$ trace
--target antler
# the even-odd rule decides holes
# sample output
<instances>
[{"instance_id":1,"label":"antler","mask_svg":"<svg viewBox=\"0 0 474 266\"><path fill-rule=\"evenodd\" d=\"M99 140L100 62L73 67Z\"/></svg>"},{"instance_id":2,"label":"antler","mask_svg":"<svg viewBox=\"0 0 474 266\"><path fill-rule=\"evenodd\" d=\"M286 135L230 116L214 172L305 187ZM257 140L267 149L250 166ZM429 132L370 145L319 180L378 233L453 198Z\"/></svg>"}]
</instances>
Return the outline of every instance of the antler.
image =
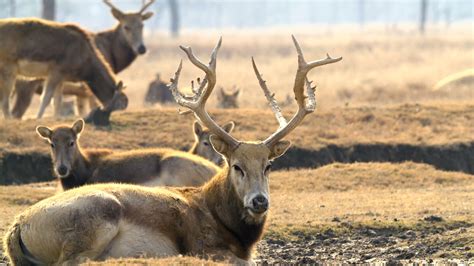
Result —
<instances>
[{"instance_id":1,"label":"antler","mask_svg":"<svg viewBox=\"0 0 474 266\"><path fill-rule=\"evenodd\" d=\"M102 1L112 9L122 12L122 11L110 2L110 0L104 0Z\"/></svg>"},{"instance_id":2,"label":"antler","mask_svg":"<svg viewBox=\"0 0 474 266\"><path fill-rule=\"evenodd\" d=\"M180 46L180 47L187 55L190 61L198 68L205 72L205 76L204 81L200 82L199 87L194 91L194 96L190 97L186 97L178 91L178 81L182 66L182 61L181 61L175 74L171 81L169 87L175 99L178 104L193 111L197 119L213 133L229 144L233 148L238 146L239 142L219 126L209 115L205 109L205 104L216 84L216 62L217 54L222 42L222 38L220 38L211 55L211 60L207 66L194 56L191 48Z\"/></svg>"},{"instance_id":3,"label":"antler","mask_svg":"<svg viewBox=\"0 0 474 266\"><path fill-rule=\"evenodd\" d=\"M310 70L316 67L337 62L343 59L341 57L333 59L327 53L327 58L307 63L304 58L302 51L295 37L292 35L293 41L298 54L298 67L293 88L298 107L297 113L293 116L289 122L287 122L280 109L274 97L274 94L270 91L258 70L253 57L252 62L254 70L260 85L280 126L278 130L266 139L264 142L268 147L272 147L276 143L287 135L299 125L307 114L314 112L316 106L315 93L315 87L311 87L311 82L307 79L307 75ZM308 97L304 95L304 91L305 84Z\"/></svg>"},{"instance_id":4,"label":"antler","mask_svg":"<svg viewBox=\"0 0 474 266\"><path fill-rule=\"evenodd\" d=\"M147 3L143 4L143 5L139 12L137 13L143 13L150 5L154 3L154 0L149 0Z\"/></svg>"}]
</instances>

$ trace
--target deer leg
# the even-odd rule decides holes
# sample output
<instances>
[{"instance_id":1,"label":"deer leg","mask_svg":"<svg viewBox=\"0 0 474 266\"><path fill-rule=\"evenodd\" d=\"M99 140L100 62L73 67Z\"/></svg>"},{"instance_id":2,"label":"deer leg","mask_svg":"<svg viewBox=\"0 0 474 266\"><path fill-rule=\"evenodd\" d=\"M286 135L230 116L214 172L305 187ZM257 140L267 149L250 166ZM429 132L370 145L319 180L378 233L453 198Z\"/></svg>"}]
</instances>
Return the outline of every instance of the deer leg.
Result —
<instances>
[{"instance_id":1,"label":"deer leg","mask_svg":"<svg viewBox=\"0 0 474 266\"><path fill-rule=\"evenodd\" d=\"M96 96L89 96L89 106L90 110L97 108L100 105L97 102L97 101L95 97Z\"/></svg>"},{"instance_id":2,"label":"deer leg","mask_svg":"<svg viewBox=\"0 0 474 266\"><path fill-rule=\"evenodd\" d=\"M9 108L9 100L12 89L13 90L16 78L16 74L14 71L7 69L3 68L5 69L0 68L0 97L2 104L2 108L3 114L6 120L7 119L11 117L11 116Z\"/></svg>"},{"instance_id":3,"label":"deer leg","mask_svg":"<svg viewBox=\"0 0 474 266\"><path fill-rule=\"evenodd\" d=\"M59 74L54 74L56 75L50 75L50 76L45 83L45 87L42 94L41 99L40 109L39 110L37 116L38 119L42 118L47 107L51 101L52 98L55 92L61 84L62 80ZM56 114L56 109L55 112Z\"/></svg>"},{"instance_id":4,"label":"deer leg","mask_svg":"<svg viewBox=\"0 0 474 266\"><path fill-rule=\"evenodd\" d=\"M11 113L14 118L21 119L30 105L35 92L32 88L24 86L15 86L14 93L16 94L15 99Z\"/></svg>"},{"instance_id":5,"label":"deer leg","mask_svg":"<svg viewBox=\"0 0 474 266\"><path fill-rule=\"evenodd\" d=\"M76 98L76 112L78 116L84 117L87 113L86 107L88 98L83 96L77 95Z\"/></svg>"},{"instance_id":6,"label":"deer leg","mask_svg":"<svg viewBox=\"0 0 474 266\"><path fill-rule=\"evenodd\" d=\"M57 87L54 92L53 104L54 108L54 116L57 118L62 116L65 114L62 112L63 98L63 88L62 84L58 86Z\"/></svg>"}]
</instances>

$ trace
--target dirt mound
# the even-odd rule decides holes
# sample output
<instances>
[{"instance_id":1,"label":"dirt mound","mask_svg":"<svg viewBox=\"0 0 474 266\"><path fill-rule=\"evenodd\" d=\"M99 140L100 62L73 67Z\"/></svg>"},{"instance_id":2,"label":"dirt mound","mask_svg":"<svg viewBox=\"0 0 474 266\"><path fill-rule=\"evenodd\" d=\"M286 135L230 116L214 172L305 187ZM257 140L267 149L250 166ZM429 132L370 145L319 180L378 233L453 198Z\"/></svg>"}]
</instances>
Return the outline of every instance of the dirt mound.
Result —
<instances>
[{"instance_id":1,"label":"dirt mound","mask_svg":"<svg viewBox=\"0 0 474 266\"><path fill-rule=\"evenodd\" d=\"M299 147L293 147L282 157L276 160L272 168L276 170L294 168L316 168L336 162L344 163L365 162L401 162L410 161L432 165L441 170L457 171L474 174L474 142L448 145L422 146L403 144L394 145L382 144L359 144L348 146L329 145L323 148L315 150L306 149ZM36 152L5 152L1 154L0 163L0 184L20 184L53 180L50 155L46 153Z\"/></svg>"},{"instance_id":2,"label":"dirt mound","mask_svg":"<svg viewBox=\"0 0 474 266\"><path fill-rule=\"evenodd\" d=\"M439 169L451 171L459 171L467 173L474 174L474 142L445 145L438 145L428 146L401 144L358 144L347 146L329 145L316 151L298 147L293 147L282 157L276 160L274 165L274 169L290 168L315 168L336 162L348 163L361 162L399 162L410 161L429 164L434 166Z\"/></svg>"}]
</instances>

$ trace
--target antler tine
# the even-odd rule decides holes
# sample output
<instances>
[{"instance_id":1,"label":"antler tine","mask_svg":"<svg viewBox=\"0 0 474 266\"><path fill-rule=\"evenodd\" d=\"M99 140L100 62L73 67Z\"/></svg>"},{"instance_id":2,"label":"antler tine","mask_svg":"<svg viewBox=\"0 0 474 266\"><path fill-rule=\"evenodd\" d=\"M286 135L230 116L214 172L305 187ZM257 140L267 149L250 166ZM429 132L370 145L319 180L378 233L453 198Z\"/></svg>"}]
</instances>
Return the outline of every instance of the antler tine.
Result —
<instances>
[{"instance_id":1,"label":"antler tine","mask_svg":"<svg viewBox=\"0 0 474 266\"><path fill-rule=\"evenodd\" d=\"M263 91L270 107L272 110L276 118L279 123L280 128L281 128L287 125L287 122L281 111L280 107L279 107L274 95L268 88L265 79L264 81L261 74L260 74L255 62L254 58L252 56L252 63L254 71L259 82L259 84Z\"/></svg>"},{"instance_id":2,"label":"antler tine","mask_svg":"<svg viewBox=\"0 0 474 266\"><path fill-rule=\"evenodd\" d=\"M144 4L138 13L143 13L150 5L154 3L154 0L149 0L148 2Z\"/></svg>"},{"instance_id":3,"label":"antler tine","mask_svg":"<svg viewBox=\"0 0 474 266\"><path fill-rule=\"evenodd\" d=\"M102 1L112 9L114 9L120 11L120 9L118 8L109 1L111 0L104 0Z\"/></svg>"},{"instance_id":4,"label":"antler tine","mask_svg":"<svg viewBox=\"0 0 474 266\"><path fill-rule=\"evenodd\" d=\"M298 106L303 107L305 106L305 99L303 90L307 74L310 70L316 67L337 62L343 59L341 57L333 59L327 53L327 58L320 60L318 60L307 63L305 59L301 48L299 44L294 35L292 35L292 39L296 49L298 56L298 68L295 79L294 88L295 98L298 104Z\"/></svg>"},{"instance_id":5,"label":"antler tine","mask_svg":"<svg viewBox=\"0 0 474 266\"><path fill-rule=\"evenodd\" d=\"M320 60L313 61L308 63L306 62L301 48L296 38L292 35L292 39L298 55L298 69L296 73L295 80L293 88L296 100L298 104L298 111L287 124L287 126L281 127L264 141L265 144L270 147L272 146L287 135L299 125L307 114L314 112L316 106L315 87L311 87L311 82L307 79L307 75L310 70L316 67L337 62L342 60L342 57L332 59L327 53L327 58ZM305 96L304 90L305 84L308 96Z\"/></svg>"},{"instance_id":6,"label":"antler tine","mask_svg":"<svg viewBox=\"0 0 474 266\"><path fill-rule=\"evenodd\" d=\"M180 46L180 47L187 55L190 61L196 66L205 72L205 77L199 86L198 91L193 97L193 101L189 100L178 91L178 81L181 69L182 69L182 61L181 61L169 87L177 103L182 106L189 109L194 113L196 118L214 134L221 138L224 141L234 148L239 145L239 141L234 138L219 126L209 115L205 109L205 104L216 84L216 72L215 74L217 54L222 42L222 38L220 38L211 55L212 56L208 67L193 55L192 48Z\"/></svg>"},{"instance_id":7,"label":"antler tine","mask_svg":"<svg viewBox=\"0 0 474 266\"><path fill-rule=\"evenodd\" d=\"M180 47L187 55L189 59L194 65L200 69L205 72L205 77L202 83L204 83L207 81L208 85L203 90L203 94L199 101L206 102L209 97L216 83L216 74L215 76L217 54L221 46L222 41L222 37L220 37L218 42L216 46L213 50L211 55L211 59L209 65L207 66L194 55L191 47L187 47L181 46Z\"/></svg>"}]
</instances>

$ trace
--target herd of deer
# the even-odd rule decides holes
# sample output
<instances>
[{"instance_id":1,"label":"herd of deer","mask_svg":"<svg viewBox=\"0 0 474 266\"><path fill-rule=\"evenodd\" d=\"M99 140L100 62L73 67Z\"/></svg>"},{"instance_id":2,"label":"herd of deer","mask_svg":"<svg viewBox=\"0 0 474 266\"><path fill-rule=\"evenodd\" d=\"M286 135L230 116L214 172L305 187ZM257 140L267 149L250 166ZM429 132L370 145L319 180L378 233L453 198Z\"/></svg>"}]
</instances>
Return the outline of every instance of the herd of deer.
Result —
<instances>
[{"instance_id":1,"label":"herd of deer","mask_svg":"<svg viewBox=\"0 0 474 266\"><path fill-rule=\"evenodd\" d=\"M291 120L287 121L252 58L253 68L261 88L279 124L279 129L263 141L239 141L230 134L234 127L233 121L220 127L206 111L206 104L216 84L216 62L221 43L221 38L213 50L208 66L196 58L191 48L180 46L191 62L206 74L196 87L192 87L192 95L184 95L177 89L182 66L181 62L169 86L174 101L194 114L198 121L194 123L195 144L189 152L160 148L122 152L110 150L80 149L79 138L84 129L84 122L81 118L71 126L37 127L37 133L50 143L54 171L64 191L37 203L16 217L4 239L4 250L13 265L56 264L76 264L86 260L104 260L108 258L137 257L162 257L182 254L207 258L219 257L235 263L250 263L254 245L262 237L269 207L269 177L271 161L283 155L290 146L290 142L282 139L297 127L316 107L315 88L307 78L308 71L316 67L337 62L343 58L329 58L307 63L297 40L292 37L298 56L298 67L293 88L298 110ZM127 99L114 75L131 63L137 54L145 52L141 34L142 22L153 14L143 12L151 1L137 13L123 13L106 1L112 8L112 13L120 22L118 28L96 34L89 34L77 26L34 19L16 19L0 20L0 87L2 91L4 116L10 117L8 99L17 75L38 76L46 79L38 117L42 116L45 108L54 94L55 106L61 102L62 90L70 86L88 87L105 108L124 109L127 105ZM118 57L120 49L128 49L125 57ZM79 95L87 99L91 94Z\"/></svg>"}]
</instances>

